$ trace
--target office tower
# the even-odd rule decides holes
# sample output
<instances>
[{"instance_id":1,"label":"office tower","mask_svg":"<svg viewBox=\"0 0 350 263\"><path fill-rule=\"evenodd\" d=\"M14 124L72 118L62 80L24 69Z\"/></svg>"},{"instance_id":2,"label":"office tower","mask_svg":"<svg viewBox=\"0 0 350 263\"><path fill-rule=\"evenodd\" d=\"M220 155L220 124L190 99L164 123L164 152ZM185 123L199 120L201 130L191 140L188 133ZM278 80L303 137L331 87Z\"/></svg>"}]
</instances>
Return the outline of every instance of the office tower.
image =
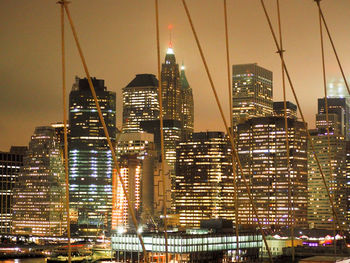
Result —
<instances>
[{"instance_id":1,"label":"office tower","mask_svg":"<svg viewBox=\"0 0 350 263\"><path fill-rule=\"evenodd\" d=\"M175 201L176 214L179 214L181 226L192 227L200 227L200 220L215 218L223 218L233 220L234 216L233 184L232 177L231 150L229 146L227 138L223 132L200 132L192 134L188 141L181 141L177 147Z\"/></svg>"},{"instance_id":2,"label":"office tower","mask_svg":"<svg viewBox=\"0 0 350 263\"><path fill-rule=\"evenodd\" d=\"M65 210L65 179L64 170L55 131L52 127L48 126L36 127L29 145L29 149L25 155L23 161L23 166L18 176L18 183L14 190L13 205L13 234L22 235L53 236L62 236L66 229Z\"/></svg>"},{"instance_id":3,"label":"office tower","mask_svg":"<svg viewBox=\"0 0 350 263\"><path fill-rule=\"evenodd\" d=\"M137 159L137 155L124 155L119 158L120 166L120 174L128 194L128 197L131 204L137 217L140 211L141 203L141 171L142 167L141 160ZM126 196L124 194L120 180L118 178L116 188L116 211L112 211L116 220L113 223L112 230L117 228L113 226L122 226L125 228L133 227L133 222L129 210Z\"/></svg>"},{"instance_id":4,"label":"office tower","mask_svg":"<svg viewBox=\"0 0 350 263\"><path fill-rule=\"evenodd\" d=\"M346 185L347 205L347 209L346 218L348 226L348 231L350 231L350 141L346 141Z\"/></svg>"},{"instance_id":5,"label":"office tower","mask_svg":"<svg viewBox=\"0 0 350 263\"><path fill-rule=\"evenodd\" d=\"M306 130L303 123L291 118L288 119L289 157L289 172L288 165L286 143L285 122L284 117L274 117L260 117L252 118L242 123L237 126L237 147L244 174L251 191L261 222L265 225L280 227L288 225L288 211L293 210L293 215L295 226L304 227L307 225L307 144ZM256 224L256 219L249 201L246 188L240 171L238 171L238 204L240 224ZM289 192L291 196L292 207L289 209Z\"/></svg>"},{"instance_id":6,"label":"office tower","mask_svg":"<svg viewBox=\"0 0 350 263\"><path fill-rule=\"evenodd\" d=\"M137 74L135 78L123 89L123 133L136 132L140 132L140 128L139 125L141 121L154 120L159 118L158 86L158 81L153 74Z\"/></svg>"},{"instance_id":7,"label":"office tower","mask_svg":"<svg viewBox=\"0 0 350 263\"><path fill-rule=\"evenodd\" d=\"M121 172L124 182L128 189L129 198L135 205L135 212L141 224L154 225L156 222L156 229L160 221L159 217L163 212L163 184L161 176L161 164L158 153L155 149L153 135L148 133L125 133L120 135L116 149L119 157ZM133 228L125 196L122 190L119 180L116 189L116 209L113 214L115 225L123 226L125 228ZM169 170L165 163L166 192L167 194L167 206L170 210L171 204L171 188Z\"/></svg>"},{"instance_id":8,"label":"office tower","mask_svg":"<svg viewBox=\"0 0 350 263\"><path fill-rule=\"evenodd\" d=\"M345 223L347 205L346 182L346 161L347 157L346 152L346 142L342 136L334 135L330 135L330 159L329 161L328 148L328 135L321 134L316 131L311 134L316 154L322 168L325 179L331 194L332 195L340 223L344 225ZM308 154L308 222L310 228L325 229L333 230L333 214L329 199L325 189L324 183L312 150L311 145L309 145ZM330 170L330 161L332 165Z\"/></svg>"},{"instance_id":9,"label":"office tower","mask_svg":"<svg viewBox=\"0 0 350 263\"><path fill-rule=\"evenodd\" d=\"M166 54L165 59L165 63L162 64L161 78L162 92L163 117L165 119L180 121L182 124L182 94L181 83L180 79L179 66L176 62L176 58L175 57L173 48L169 47Z\"/></svg>"},{"instance_id":10,"label":"office tower","mask_svg":"<svg viewBox=\"0 0 350 263\"><path fill-rule=\"evenodd\" d=\"M273 115L275 116L284 117L284 101L280 101L276 102L273 102ZM286 105L287 115L288 118L292 118L297 119L297 106L289 101L286 101Z\"/></svg>"},{"instance_id":11,"label":"office tower","mask_svg":"<svg viewBox=\"0 0 350 263\"><path fill-rule=\"evenodd\" d=\"M189 138L190 134L193 133L194 125L194 104L192 90L187 80L185 73L185 68L183 65L181 68L180 78L182 93L182 110L183 132L183 137L184 139Z\"/></svg>"},{"instance_id":12,"label":"office tower","mask_svg":"<svg viewBox=\"0 0 350 263\"><path fill-rule=\"evenodd\" d=\"M127 155L133 155L137 154L139 158L143 159L143 157L148 154L146 153L150 150L154 149L154 135L150 133L142 132L133 133L123 133L118 136L120 136L117 142L116 151L116 152L118 156Z\"/></svg>"},{"instance_id":13,"label":"office tower","mask_svg":"<svg viewBox=\"0 0 350 263\"><path fill-rule=\"evenodd\" d=\"M70 202L71 206L70 209L78 215L78 224L103 227L110 223L111 203L112 194L111 179L112 175L113 161L107 142L89 86L87 78L81 79L77 78L70 93L69 102L69 120L70 126L69 153ZM105 87L104 80L100 79L92 78L92 80L101 109L112 143L115 143L116 133L116 94Z\"/></svg>"},{"instance_id":14,"label":"office tower","mask_svg":"<svg viewBox=\"0 0 350 263\"><path fill-rule=\"evenodd\" d=\"M20 170L23 166L23 157L28 147L18 147L14 146L10 148L10 152L0 152L0 196L1 200L0 213L0 233L5 233L10 234L12 231L12 215L13 195L13 191L16 186L18 182L18 174Z\"/></svg>"},{"instance_id":15,"label":"office tower","mask_svg":"<svg viewBox=\"0 0 350 263\"><path fill-rule=\"evenodd\" d=\"M171 169L173 170L175 166L176 156L176 147L177 143L181 140L182 132L182 125L180 121L172 120L164 120L163 123L164 145L165 159L168 163ZM159 119L154 121L145 121L141 122L140 126L143 131L154 134L154 141L156 149L160 154L161 148L160 127L160 123Z\"/></svg>"},{"instance_id":16,"label":"office tower","mask_svg":"<svg viewBox=\"0 0 350 263\"><path fill-rule=\"evenodd\" d=\"M232 71L233 77L232 99L233 105L233 121L234 125L251 117L263 117L272 115L273 111L273 107L272 72L259 66L255 63L253 64L247 64L233 65Z\"/></svg>"},{"instance_id":17,"label":"office tower","mask_svg":"<svg viewBox=\"0 0 350 263\"><path fill-rule=\"evenodd\" d=\"M349 97L333 97L327 99L328 109L328 113L330 114L329 121L330 121L329 126L333 129L337 129L332 133L344 136L346 140L350 140L350 106ZM326 122L326 118L325 101L323 97L318 100L318 114L316 119L318 126L317 128L321 128L325 129L327 126Z\"/></svg>"}]
</instances>

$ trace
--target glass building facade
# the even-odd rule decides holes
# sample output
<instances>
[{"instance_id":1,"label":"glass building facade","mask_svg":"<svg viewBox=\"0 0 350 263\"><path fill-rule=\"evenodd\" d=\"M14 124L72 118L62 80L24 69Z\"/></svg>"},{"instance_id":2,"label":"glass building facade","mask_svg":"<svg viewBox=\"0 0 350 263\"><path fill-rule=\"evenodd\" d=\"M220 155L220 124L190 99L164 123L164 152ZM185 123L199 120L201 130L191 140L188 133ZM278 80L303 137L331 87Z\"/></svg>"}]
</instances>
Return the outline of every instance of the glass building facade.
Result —
<instances>
[{"instance_id":1,"label":"glass building facade","mask_svg":"<svg viewBox=\"0 0 350 263\"><path fill-rule=\"evenodd\" d=\"M273 100L272 102L273 95L272 76L273 76L272 72L259 66L256 64L245 64L233 65L232 70L233 77L232 82L233 87L232 88L233 123L235 124L239 123L242 118L244 120L253 117L263 117L272 115L273 109Z\"/></svg>"},{"instance_id":2,"label":"glass building facade","mask_svg":"<svg viewBox=\"0 0 350 263\"><path fill-rule=\"evenodd\" d=\"M180 78L182 93L182 111L183 133L183 139L185 139L189 138L190 134L193 133L194 125L194 105L192 89L189 84L186 77L185 72L185 67L181 66Z\"/></svg>"},{"instance_id":3,"label":"glass building facade","mask_svg":"<svg viewBox=\"0 0 350 263\"><path fill-rule=\"evenodd\" d=\"M153 74L137 74L135 78L123 89L123 133L136 132L140 132L140 121L155 120L159 118L159 112L158 89L158 81Z\"/></svg>"},{"instance_id":4,"label":"glass building facade","mask_svg":"<svg viewBox=\"0 0 350 263\"><path fill-rule=\"evenodd\" d=\"M328 148L328 136L314 132L312 135L312 141L313 141L316 154L320 162L330 193L332 196L340 223L347 227L345 220L346 219L347 203L347 189L346 185L347 165L346 142L342 136L330 135L330 159L329 161ZM322 178L311 147L309 145L308 156L308 220L310 228L325 229L333 230L333 215L331 206Z\"/></svg>"},{"instance_id":5,"label":"glass building facade","mask_svg":"<svg viewBox=\"0 0 350 263\"><path fill-rule=\"evenodd\" d=\"M283 117L257 117L246 121L237 126L237 147L244 174L251 191L261 222L266 225L278 227L286 226L290 223L289 218L293 218L295 226L303 227L307 226L307 142L306 131L303 123L291 118L288 119L289 153L289 161L287 157L285 125ZM242 176L240 171L238 171L238 209L240 224L256 224L256 218L249 201L246 188L243 182ZM289 191L291 197L289 206Z\"/></svg>"},{"instance_id":6,"label":"glass building facade","mask_svg":"<svg viewBox=\"0 0 350 263\"><path fill-rule=\"evenodd\" d=\"M200 221L206 219L221 218L234 220L234 213L233 182L232 175L231 149L228 145L227 139L224 133L220 132L202 132L198 133L193 133L188 141L183 141L178 144L176 154L176 175L175 198L175 204L176 212L179 216L181 226L188 227L199 227Z\"/></svg>"},{"instance_id":7,"label":"glass building facade","mask_svg":"<svg viewBox=\"0 0 350 263\"><path fill-rule=\"evenodd\" d=\"M18 174L23 165L23 157L26 151L27 151L27 147L11 147L10 152L0 152L0 205L0 232L3 233L8 233L8 234L12 232L12 215L13 193L14 189L17 185L18 181Z\"/></svg>"},{"instance_id":8,"label":"glass building facade","mask_svg":"<svg viewBox=\"0 0 350 263\"><path fill-rule=\"evenodd\" d=\"M70 125L69 148L69 170L70 192L70 208L77 217L76 219L78 224L93 225L102 227L110 224L112 205L112 176L113 160L107 142L89 86L86 78L82 79L77 78L70 93L69 102L69 121ZM104 84L104 80L92 78L93 83L101 109L112 143L115 143L116 131L116 96L115 92L108 91Z\"/></svg>"},{"instance_id":9,"label":"glass building facade","mask_svg":"<svg viewBox=\"0 0 350 263\"><path fill-rule=\"evenodd\" d=\"M65 181L64 168L54 127L46 126L36 128L29 144L29 149L24 157L23 166L18 176L18 183L14 190L13 205L13 233L19 235L56 236L62 236L66 229L65 202Z\"/></svg>"},{"instance_id":10,"label":"glass building facade","mask_svg":"<svg viewBox=\"0 0 350 263\"><path fill-rule=\"evenodd\" d=\"M173 49L169 47L166 54L165 61L162 65L161 76L162 94L163 116L164 119L167 119L179 121L182 123L182 94L180 77L179 66L176 62L176 60Z\"/></svg>"}]
</instances>

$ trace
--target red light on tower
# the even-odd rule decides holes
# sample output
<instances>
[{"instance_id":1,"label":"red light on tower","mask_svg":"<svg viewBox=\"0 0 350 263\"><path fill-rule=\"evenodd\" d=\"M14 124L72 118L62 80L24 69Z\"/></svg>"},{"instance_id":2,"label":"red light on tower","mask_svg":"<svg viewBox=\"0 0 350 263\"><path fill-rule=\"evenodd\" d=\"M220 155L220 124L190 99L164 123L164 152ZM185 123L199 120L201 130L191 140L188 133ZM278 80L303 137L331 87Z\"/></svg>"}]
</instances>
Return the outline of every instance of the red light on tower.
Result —
<instances>
[{"instance_id":1,"label":"red light on tower","mask_svg":"<svg viewBox=\"0 0 350 263\"><path fill-rule=\"evenodd\" d=\"M172 33L173 25L171 24L168 25L169 35L169 40L170 38L169 44L169 48L173 48L172 41Z\"/></svg>"}]
</instances>

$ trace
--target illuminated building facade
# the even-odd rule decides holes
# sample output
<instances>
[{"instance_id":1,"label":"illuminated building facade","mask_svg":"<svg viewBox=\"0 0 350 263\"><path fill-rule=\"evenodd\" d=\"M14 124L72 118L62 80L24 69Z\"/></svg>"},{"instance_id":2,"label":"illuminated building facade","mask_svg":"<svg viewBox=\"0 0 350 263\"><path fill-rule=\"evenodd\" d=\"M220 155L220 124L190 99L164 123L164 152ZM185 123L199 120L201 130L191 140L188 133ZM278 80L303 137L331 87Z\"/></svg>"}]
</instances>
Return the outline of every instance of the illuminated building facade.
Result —
<instances>
[{"instance_id":1,"label":"illuminated building facade","mask_svg":"<svg viewBox=\"0 0 350 263\"><path fill-rule=\"evenodd\" d=\"M58 142L53 128L49 126L44 126L36 128L29 144L29 149L24 157L23 166L18 176L18 183L14 190L13 205L13 233L19 235L62 236L66 229L65 210L65 175Z\"/></svg>"},{"instance_id":2,"label":"illuminated building facade","mask_svg":"<svg viewBox=\"0 0 350 263\"><path fill-rule=\"evenodd\" d=\"M11 147L10 152L0 152L0 195L1 201L0 212L0 233L6 233L10 234L12 231L12 215L13 193L14 189L18 182L18 174L20 169L23 165L23 157L26 151L27 151L27 147Z\"/></svg>"},{"instance_id":3,"label":"illuminated building facade","mask_svg":"<svg viewBox=\"0 0 350 263\"><path fill-rule=\"evenodd\" d=\"M273 115L275 116L284 117L284 101L280 101L276 102L273 102ZM289 101L286 101L286 103L287 117L290 118L297 119L297 106Z\"/></svg>"},{"instance_id":4,"label":"illuminated building facade","mask_svg":"<svg viewBox=\"0 0 350 263\"><path fill-rule=\"evenodd\" d=\"M154 135L150 133L142 132L136 132L134 133L123 133L118 136L120 136L117 143L116 150L118 156L127 155L131 155L136 154L141 158L146 155L149 150L154 148Z\"/></svg>"},{"instance_id":5,"label":"illuminated building facade","mask_svg":"<svg viewBox=\"0 0 350 263\"><path fill-rule=\"evenodd\" d=\"M234 125L251 117L263 117L272 115L273 111L273 100L272 77L273 75L271 71L270 71L255 64L245 64L233 65L232 69L233 79L232 85L233 85L232 91L233 113L233 121Z\"/></svg>"},{"instance_id":6,"label":"illuminated building facade","mask_svg":"<svg viewBox=\"0 0 350 263\"><path fill-rule=\"evenodd\" d=\"M120 171L125 187L127 191L129 200L134 210L136 216L138 216L140 212L141 202L141 173L142 165L141 160L137 159L137 155L124 155L119 158L120 166ZM116 191L116 211L113 211L112 229L116 229L117 225L118 227L122 226L126 228L133 225L131 216L129 212L127 201L125 194L124 194L120 180L117 180Z\"/></svg>"},{"instance_id":7,"label":"illuminated building facade","mask_svg":"<svg viewBox=\"0 0 350 263\"><path fill-rule=\"evenodd\" d=\"M347 211L347 207L346 170L346 142L342 136L330 135L330 154L331 160L329 162L328 147L328 135L319 134L317 131L312 132L312 138L317 156L320 162L328 187L333 198L336 209L340 221L344 226ZM325 229L333 230L333 219L332 210L319 169L312 150L309 145L308 156L308 220L310 228ZM330 162L332 165L330 169Z\"/></svg>"},{"instance_id":8,"label":"illuminated building facade","mask_svg":"<svg viewBox=\"0 0 350 263\"><path fill-rule=\"evenodd\" d=\"M288 119L288 129L290 153L289 162L289 172L287 158L284 117L261 117L253 118L242 123L237 126L237 147L244 174L248 182L260 218L263 224L271 226L280 227L288 225L288 213L289 209L293 211L293 214L295 226L305 227L307 224L307 142L306 131L303 123L291 118ZM246 188L244 185L241 173L238 171L238 204L240 224L256 224L256 219L249 201ZM289 177L291 181L290 188L292 208L289 208Z\"/></svg>"},{"instance_id":9,"label":"illuminated building facade","mask_svg":"<svg viewBox=\"0 0 350 263\"><path fill-rule=\"evenodd\" d=\"M135 78L123 89L123 133L136 132L140 132L140 121L154 120L159 118L158 86L158 81L153 74L137 74Z\"/></svg>"},{"instance_id":10,"label":"illuminated building facade","mask_svg":"<svg viewBox=\"0 0 350 263\"><path fill-rule=\"evenodd\" d=\"M183 139L185 139L189 138L190 134L193 133L194 125L194 105L192 89L189 84L186 77L185 72L185 68L183 65L181 68L180 78L182 93L182 111L183 133Z\"/></svg>"},{"instance_id":11,"label":"illuminated building facade","mask_svg":"<svg viewBox=\"0 0 350 263\"><path fill-rule=\"evenodd\" d=\"M162 92L163 117L165 119L180 121L182 124L182 94L181 83L180 79L179 66L176 62L176 58L175 57L173 48L169 47L166 54L165 59L165 63L162 64L161 78Z\"/></svg>"},{"instance_id":12,"label":"illuminated building facade","mask_svg":"<svg viewBox=\"0 0 350 263\"><path fill-rule=\"evenodd\" d=\"M350 140L350 97L333 97L331 98L327 98L328 109L328 113L333 116L330 117L330 124L329 126L337 129L332 133L344 136L346 140ZM323 97L318 100L318 114L316 119L318 126L317 128L321 128L319 126L324 126L325 129L327 125L326 122L326 118L325 101Z\"/></svg>"},{"instance_id":13,"label":"illuminated building facade","mask_svg":"<svg viewBox=\"0 0 350 263\"><path fill-rule=\"evenodd\" d=\"M182 132L182 125L180 121L172 120L164 120L163 122L164 144L165 158L169 165L172 170L175 166L176 156L176 147L177 143L181 140ZM159 119L154 121L143 121L140 125L142 130L148 133L154 134L154 141L156 150L160 153L161 149L160 128L160 123Z\"/></svg>"},{"instance_id":14,"label":"illuminated building facade","mask_svg":"<svg viewBox=\"0 0 350 263\"><path fill-rule=\"evenodd\" d=\"M112 198L112 173L113 163L111 154L107 142L89 86L86 78L82 79L77 78L70 93L69 102L69 121L70 125L69 148L70 203L73 211L78 214L78 224L106 226L110 218ZM115 143L116 133L116 96L115 92L108 91L104 84L104 80L100 79L92 78L93 83L107 128L112 142Z\"/></svg>"},{"instance_id":15,"label":"illuminated building facade","mask_svg":"<svg viewBox=\"0 0 350 263\"><path fill-rule=\"evenodd\" d=\"M200 132L198 133L193 133L188 141L183 141L178 144L177 149L175 199L175 204L176 212L180 218L180 225L186 227L198 227L201 220L215 218L234 219L234 208L233 189L231 155L231 149L228 144L227 138L223 132Z\"/></svg>"},{"instance_id":16,"label":"illuminated building facade","mask_svg":"<svg viewBox=\"0 0 350 263\"><path fill-rule=\"evenodd\" d=\"M159 154L155 149L153 134L147 133L125 133L120 135L116 148L117 152L120 157L121 169L121 173L127 185L133 188L128 193L133 195L130 199L140 200L135 208L136 213L140 222L149 225L154 225L154 222L159 222L160 215L163 213L163 183L161 175L161 163ZM115 222L127 228L133 225L130 220L127 208L127 203L119 183L116 190L117 196L116 201L117 205L114 214ZM171 204L171 186L169 169L165 163L166 192L167 194L167 206L170 210Z\"/></svg>"}]
</instances>

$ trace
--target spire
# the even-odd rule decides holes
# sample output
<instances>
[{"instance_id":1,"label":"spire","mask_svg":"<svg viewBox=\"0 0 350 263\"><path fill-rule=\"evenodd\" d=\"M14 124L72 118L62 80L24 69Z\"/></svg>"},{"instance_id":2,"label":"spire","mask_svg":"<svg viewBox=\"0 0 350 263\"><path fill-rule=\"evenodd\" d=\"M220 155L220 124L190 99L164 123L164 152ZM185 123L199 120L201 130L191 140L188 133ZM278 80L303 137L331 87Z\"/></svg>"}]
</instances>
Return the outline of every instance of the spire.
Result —
<instances>
[{"instance_id":1,"label":"spire","mask_svg":"<svg viewBox=\"0 0 350 263\"><path fill-rule=\"evenodd\" d=\"M189 84L186 77L185 72L185 67L183 62L182 61L181 69L180 78L182 90L183 89L189 88Z\"/></svg>"},{"instance_id":2,"label":"spire","mask_svg":"<svg viewBox=\"0 0 350 263\"><path fill-rule=\"evenodd\" d=\"M169 42L167 52L166 54L174 54L172 39L172 33L173 25L171 24L168 25L169 35Z\"/></svg>"}]
</instances>

